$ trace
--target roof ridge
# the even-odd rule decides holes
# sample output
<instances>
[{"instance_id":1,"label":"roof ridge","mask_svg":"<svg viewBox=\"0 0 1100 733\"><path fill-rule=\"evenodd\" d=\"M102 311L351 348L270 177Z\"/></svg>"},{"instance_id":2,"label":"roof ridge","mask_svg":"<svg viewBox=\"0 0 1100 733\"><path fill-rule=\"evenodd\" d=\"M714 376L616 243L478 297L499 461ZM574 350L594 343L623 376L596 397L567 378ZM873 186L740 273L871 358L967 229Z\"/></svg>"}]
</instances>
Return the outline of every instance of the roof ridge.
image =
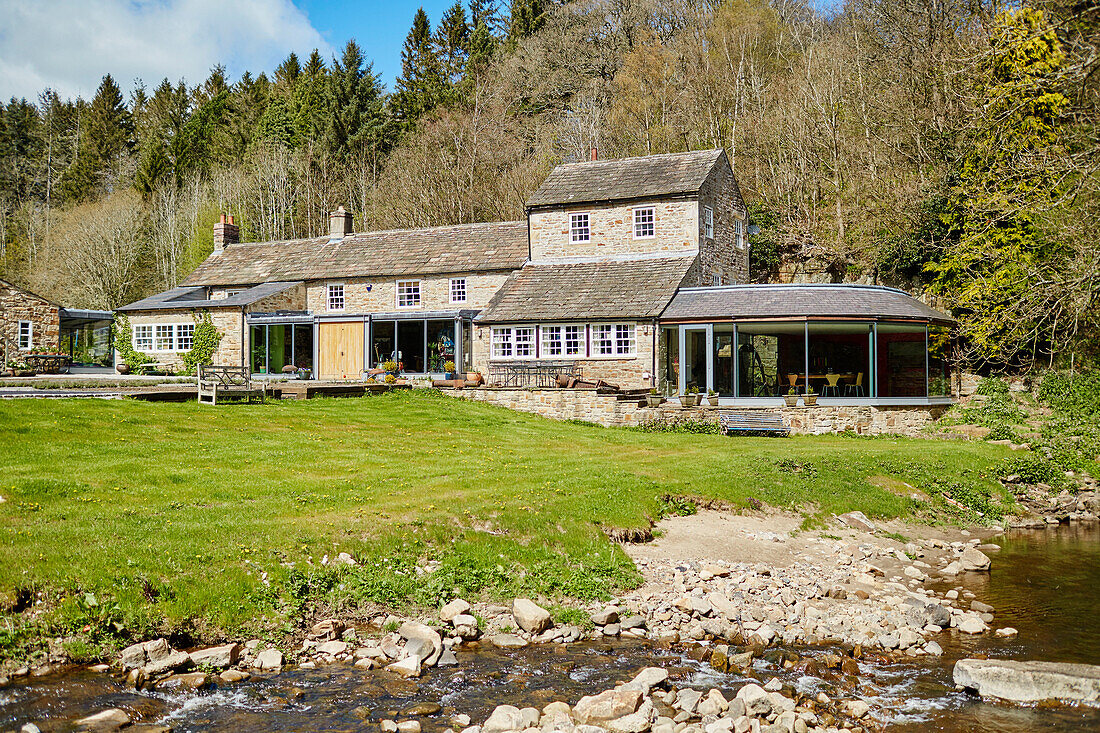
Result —
<instances>
[{"instance_id":1,"label":"roof ridge","mask_svg":"<svg viewBox=\"0 0 1100 733\"><path fill-rule=\"evenodd\" d=\"M421 232L434 232L483 226L527 225L526 220L511 220L507 221L487 222L473 222L462 224L440 225L429 227L415 227L391 229L381 229L350 233L337 240L331 240L331 236L327 234L298 238L240 242L228 246L231 247L269 245L299 244L317 240L331 241L335 243L349 239L370 235L395 234L407 234Z\"/></svg>"},{"instance_id":2,"label":"roof ridge","mask_svg":"<svg viewBox=\"0 0 1100 733\"><path fill-rule=\"evenodd\" d=\"M723 148L706 148L679 152L675 153L661 153L637 156L631 156L619 158L609 158L593 160L568 162L558 163L554 169L570 166L596 166L604 164L630 162L642 160L648 160L669 158L676 157L684 157L706 153L719 153L723 152Z\"/></svg>"}]
</instances>

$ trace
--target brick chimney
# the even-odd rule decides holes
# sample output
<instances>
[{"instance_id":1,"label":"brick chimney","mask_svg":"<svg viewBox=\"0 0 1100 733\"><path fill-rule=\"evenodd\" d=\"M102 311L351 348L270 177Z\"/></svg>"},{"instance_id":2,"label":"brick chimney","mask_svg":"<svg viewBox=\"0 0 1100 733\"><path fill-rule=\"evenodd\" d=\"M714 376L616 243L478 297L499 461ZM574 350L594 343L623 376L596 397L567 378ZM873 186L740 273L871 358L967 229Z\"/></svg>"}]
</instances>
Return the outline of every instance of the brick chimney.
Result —
<instances>
[{"instance_id":1,"label":"brick chimney","mask_svg":"<svg viewBox=\"0 0 1100 733\"><path fill-rule=\"evenodd\" d=\"M592 146L590 153L590 161L598 161L598 147Z\"/></svg>"},{"instance_id":2,"label":"brick chimney","mask_svg":"<svg viewBox=\"0 0 1100 733\"><path fill-rule=\"evenodd\" d=\"M236 244L239 242L239 231L238 227L234 222L234 217L223 214L218 222L214 224L213 231L214 254L222 253L227 245Z\"/></svg>"},{"instance_id":3,"label":"brick chimney","mask_svg":"<svg viewBox=\"0 0 1100 733\"><path fill-rule=\"evenodd\" d=\"M330 241L336 241L341 239L345 236L352 233L352 213L346 211L343 206L339 206L336 210L330 213Z\"/></svg>"}]
</instances>

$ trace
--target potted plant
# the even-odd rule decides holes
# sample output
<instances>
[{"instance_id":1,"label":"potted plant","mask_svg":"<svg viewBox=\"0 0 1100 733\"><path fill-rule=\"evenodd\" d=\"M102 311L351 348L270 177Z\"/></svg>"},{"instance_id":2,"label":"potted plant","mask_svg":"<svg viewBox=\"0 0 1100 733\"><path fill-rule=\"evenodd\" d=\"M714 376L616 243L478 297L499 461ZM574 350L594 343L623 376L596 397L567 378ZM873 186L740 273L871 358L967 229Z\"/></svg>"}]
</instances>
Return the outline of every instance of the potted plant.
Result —
<instances>
[{"instance_id":1,"label":"potted plant","mask_svg":"<svg viewBox=\"0 0 1100 733\"><path fill-rule=\"evenodd\" d=\"M656 408L660 406L664 400L664 399L658 392L656 388L651 388L646 398L648 408Z\"/></svg>"},{"instance_id":2,"label":"potted plant","mask_svg":"<svg viewBox=\"0 0 1100 733\"><path fill-rule=\"evenodd\" d=\"M803 396L803 402L805 406L814 406L817 402L818 396L813 390L812 386L808 386L806 391Z\"/></svg>"},{"instance_id":3,"label":"potted plant","mask_svg":"<svg viewBox=\"0 0 1100 733\"><path fill-rule=\"evenodd\" d=\"M718 406L719 402L719 393L714 390L708 390L707 396L708 402L711 406Z\"/></svg>"},{"instance_id":4,"label":"potted plant","mask_svg":"<svg viewBox=\"0 0 1100 733\"><path fill-rule=\"evenodd\" d=\"M382 368L386 371L387 376L392 376L396 378L398 371L398 363L392 360L388 360L382 364Z\"/></svg>"},{"instance_id":5,"label":"potted plant","mask_svg":"<svg viewBox=\"0 0 1100 733\"><path fill-rule=\"evenodd\" d=\"M445 373L444 378L447 380L454 380L458 377L455 372L456 368L455 362L451 360L447 360L444 364L444 369Z\"/></svg>"},{"instance_id":6,"label":"potted plant","mask_svg":"<svg viewBox=\"0 0 1100 733\"><path fill-rule=\"evenodd\" d=\"M787 407L796 407L798 404L799 395L795 387L792 386L784 397L785 403Z\"/></svg>"},{"instance_id":7,"label":"potted plant","mask_svg":"<svg viewBox=\"0 0 1100 733\"><path fill-rule=\"evenodd\" d=\"M693 387L686 387L684 394L680 395L679 399L681 406L686 408L694 406L697 395L697 389Z\"/></svg>"},{"instance_id":8,"label":"potted plant","mask_svg":"<svg viewBox=\"0 0 1100 733\"><path fill-rule=\"evenodd\" d=\"M390 386L394 385L397 381L397 377L391 373L387 373L385 376L385 383Z\"/></svg>"}]
</instances>

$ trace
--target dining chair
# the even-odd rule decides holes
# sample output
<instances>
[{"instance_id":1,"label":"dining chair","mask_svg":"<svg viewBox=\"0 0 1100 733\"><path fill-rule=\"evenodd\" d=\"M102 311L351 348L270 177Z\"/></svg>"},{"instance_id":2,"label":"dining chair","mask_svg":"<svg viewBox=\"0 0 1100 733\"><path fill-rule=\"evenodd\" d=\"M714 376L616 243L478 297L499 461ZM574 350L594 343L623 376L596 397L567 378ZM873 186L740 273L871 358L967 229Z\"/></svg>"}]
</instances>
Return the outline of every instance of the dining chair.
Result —
<instances>
[{"instance_id":1,"label":"dining chair","mask_svg":"<svg viewBox=\"0 0 1100 733\"><path fill-rule=\"evenodd\" d=\"M787 376L789 383L790 387L798 391L798 385L799 375L796 373L789 373Z\"/></svg>"},{"instance_id":2,"label":"dining chair","mask_svg":"<svg viewBox=\"0 0 1100 733\"><path fill-rule=\"evenodd\" d=\"M857 396L861 397L865 396L864 390L862 385L864 374L863 372L858 372L854 383L852 384L845 385L845 396Z\"/></svg>"},{"instance_id":3,"label":"dining chair","mask_svg":"<svg viewBox=\"0 0 1100 733\"><path fill-rule=\"evenodd\" d=\"M839 388L838 384L841 374L829 373L824 376L827 383L822 389L822 396L826 396L831 393L834 396L839 396Z\"/></svg>"}]
</instances>

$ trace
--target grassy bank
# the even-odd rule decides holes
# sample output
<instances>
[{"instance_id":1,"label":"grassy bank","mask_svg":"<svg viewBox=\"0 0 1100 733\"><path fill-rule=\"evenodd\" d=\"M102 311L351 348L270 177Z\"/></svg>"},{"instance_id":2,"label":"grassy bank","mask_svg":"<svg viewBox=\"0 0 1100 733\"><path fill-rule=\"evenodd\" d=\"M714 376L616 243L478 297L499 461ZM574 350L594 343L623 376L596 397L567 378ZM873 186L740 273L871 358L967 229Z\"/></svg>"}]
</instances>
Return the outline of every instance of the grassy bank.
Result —
<instances>
[{"instance_id":1,"label":"grassy bank","mask_svg":"<svg viewBox=\"0 0 1100 733\"><path fill-rule=\"evenodd\" d=\"M642 527L668 509L661 495L693 495L745 506L755 502L803 511L809 521L858 508L873 517L951 517L944 495L993 517L1009 499L992 477L1008 450L980 443L830 436L783 439L652 433L548 421L532 416L421 392L372 398L211 407L100 400L0 401L0 554L0 656L17 654L42 634L69 637L70 653L80 656L159 629L200 636L282 633L316 605L348 609L368 603L433 605L454 596L537 594L595 598L638 583L636 572L620 548L608 541L601 529ZM321 558L348 551L360 562L355 568L322 567ZM41 591L47 611L29 622L28 606ZM440 569L420 576L416 567L437 560Z\"/></svg>"}]
</instances>

